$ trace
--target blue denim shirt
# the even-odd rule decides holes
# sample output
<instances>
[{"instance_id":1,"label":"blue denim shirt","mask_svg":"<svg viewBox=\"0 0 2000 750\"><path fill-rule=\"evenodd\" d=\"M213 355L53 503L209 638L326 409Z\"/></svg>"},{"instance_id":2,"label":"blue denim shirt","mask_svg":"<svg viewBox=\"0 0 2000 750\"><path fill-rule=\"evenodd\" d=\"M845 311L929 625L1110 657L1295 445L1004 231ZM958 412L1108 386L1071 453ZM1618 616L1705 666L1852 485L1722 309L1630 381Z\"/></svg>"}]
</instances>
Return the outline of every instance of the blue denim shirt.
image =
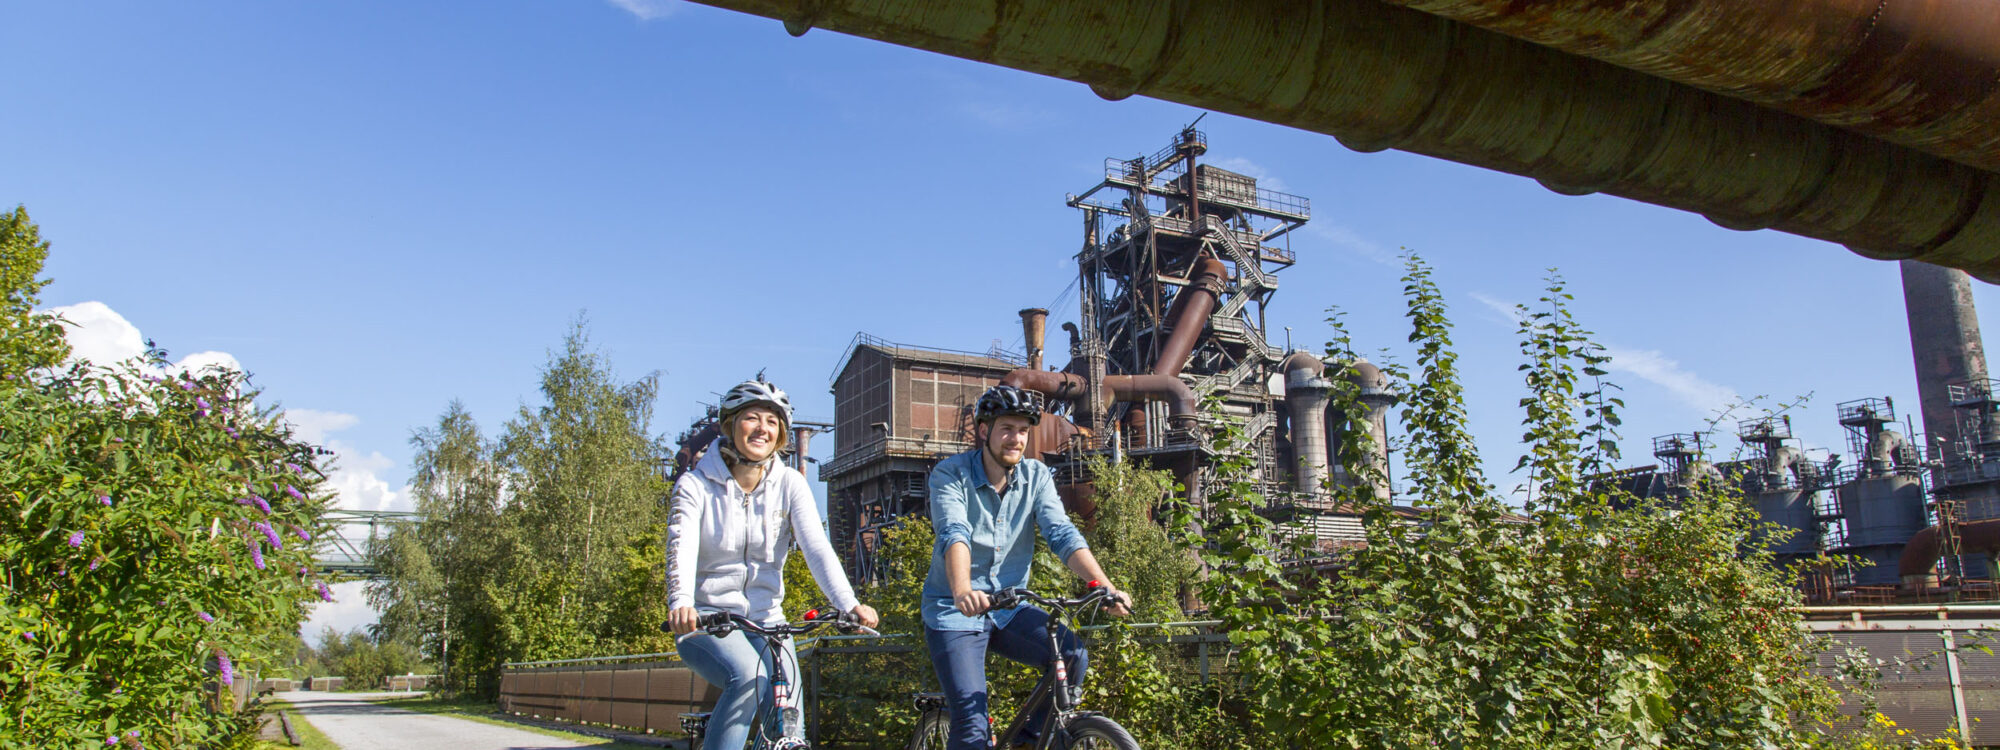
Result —
<instances>
[{"instance_id":1,"label":"blue denim shirt","mask_svg":"<svg viewBox=\"0 0 2000 750\"><path fill-rule=\"evenodd\" d=\"M923 589L922 616L926 627L937 630L982 631L990 623L1003 628L1016 610L993 611L978 617L967 617L956 609L946 571L945 552L953 543L966 542L970 553L970 582L974 589L988 592L1027 585L1035 548L1035 526L1058 559L1066 562L1073 553L1088 546L1080 532L1072 525L1056 492L1050 469L1038 459L1024 459L1013 468L1004 494L996 493L988 480L980 451L976 449L942 460L929 475L929 505L936 541L929 573Z\"/></svg>"}]
</instances>

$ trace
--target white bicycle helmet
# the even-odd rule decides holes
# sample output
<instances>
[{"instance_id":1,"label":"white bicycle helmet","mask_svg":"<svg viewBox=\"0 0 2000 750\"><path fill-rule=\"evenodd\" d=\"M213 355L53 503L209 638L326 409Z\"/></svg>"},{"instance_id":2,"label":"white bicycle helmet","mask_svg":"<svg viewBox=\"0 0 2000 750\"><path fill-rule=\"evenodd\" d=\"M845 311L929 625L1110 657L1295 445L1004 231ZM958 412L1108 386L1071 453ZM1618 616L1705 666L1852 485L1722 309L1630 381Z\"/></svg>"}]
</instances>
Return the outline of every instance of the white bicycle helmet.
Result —
<instances>
[{"instance_id":1,"label":"white bicycle helmet","mask_svg":"<svg viewBox=\"0 0 2000 750\"><path fill-rule=\"evenodd\" d=\"M789 427L794 415L787 394L773 384L764 380L760 372L758 379L741 382L725 393L719 404L720 415L725 422L743 409L755 405L765 405L775 410L783 422Z\"/></svg>"}]
</instances>

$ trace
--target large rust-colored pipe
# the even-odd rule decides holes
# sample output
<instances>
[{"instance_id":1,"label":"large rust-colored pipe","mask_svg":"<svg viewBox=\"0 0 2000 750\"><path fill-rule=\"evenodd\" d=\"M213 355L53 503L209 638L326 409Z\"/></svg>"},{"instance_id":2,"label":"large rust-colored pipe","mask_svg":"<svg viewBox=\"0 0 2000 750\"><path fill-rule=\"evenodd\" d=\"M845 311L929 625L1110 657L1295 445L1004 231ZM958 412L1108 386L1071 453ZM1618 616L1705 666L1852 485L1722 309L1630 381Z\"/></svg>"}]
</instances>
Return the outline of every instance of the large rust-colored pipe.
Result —
<instances>
[{"instance_id":1,"label":"large rust-colored pipe","mask_svg":"<svg viewBox=\"0 0 2000 750\"><path fill-rule=\"evenodd\" d=\"M1874 136L1988 171L2000 171L2000 35L2000 7L1989 0L1661 0L1635 3L1591 0L1385 0L1536 43Z\"/></svg>"},{"instance_id":2,"label":"large rust-colored pipe","mask_svg":"<svg viewBox=\"0 0 2000 750\"><path fill-rule=\"evenodd\" d=\"M1905 581L1930 574L1941 555L1938 526L1921 529L1906 543L1898 563L1899 575ZM1963 553L1991 553L2000 549L2000 518L1959 523L1959 536L1960 548Z\"/></svg>"},{"instance_id":3,"label":"large rust-colored pipe","mask_svg":"<svg viewBox=\"0 0 2000 750\"><path fill-rule=\"evenodd\" d=\"M1992 69L1979 64L1986 46L1962 37L1992 28L1979 13L1993 5L1965 0L1848 1L1882 11L1872 19L1886 22L1841 57L1831 44L1803 43L1817 15L1786 12L1787 0L1687 0L1658 3L1680 9L1673 39L1691 73L1655 66L1690 82L1681 83L1377 0L1216 0L1089 2L1035 0L702 0L710 4L783 20L793 34L817 27L1086 83L1108 99L1139 94L1333 135L1352 148L1367 151L1394 148L1526 176L1564 194L1601 192L1699 213L1735 229L1770 228L1842 244L1869 258L1919 260L1964 269L1989 282L2000 278L2000 174L1993 171ZM1740 67L1746 79L1786 57L1791 72L1772 81L1833 81L1826 96L1801 96L1794 108L1824 113L1830 124L1696 87L1716 84L1718 72ZM1509 29L1586 40L1597 34L1575 12L1518 16ZM1617 9L1651 5L1581 0L1528 3L1494 1L1467 7ZM1732 20L1731 42L1700 47L1698 33L1711 15ZM1925 71L1924 84L1895 85L1897 72L1877 80L1867 70L1879 60L1896 70ZM1885 132L1930 152L1854 131ZM1625 46L1636 61L1652 49L1643 42ZM1838 0L1808 0L1801 7L1829 7ZM1952 110L1944 101L1982 102ZM1927 120L1906 115L1952 111Z\"/></svg>"},{"instance_id":4,"label":"large rust-colored pipe","mask_svg":"<svg viewBox=\"0 0 2000 750\"><path fill-rule=\"evenodd\" d=\"M1119 401L1166 401L1169 405L1169 418L1177 422L1195 419L1197 401L1190 387L1176 376L1157 374L1107 376L1104 380L1107 403L1099 405L1101 409ZM1084 377L1072 373L1036 371L1023 368L1011 371L1001 379L1001 384L1023 388L1041 393L1048 398L1083 405L1088 392Z\"/></svg>"},{"instance_id":5,"label":"large rust-colored pipe","mask_svg":"<svg viewBox=\"0 0 2000 750\"><path fill-rule=\"evenodd\" d=\"M1202 258L1197 264L1189 285L1176 295L1173 314L1168 317L1172 326L1167 339L1160 351L1159 359L1152 371L1156 374L1178 376L1188 360L1202 331L1206 328L1207 320L1214 310L1229 278L1227 266L1216 258Z\"/></svg>"}]
</instances>

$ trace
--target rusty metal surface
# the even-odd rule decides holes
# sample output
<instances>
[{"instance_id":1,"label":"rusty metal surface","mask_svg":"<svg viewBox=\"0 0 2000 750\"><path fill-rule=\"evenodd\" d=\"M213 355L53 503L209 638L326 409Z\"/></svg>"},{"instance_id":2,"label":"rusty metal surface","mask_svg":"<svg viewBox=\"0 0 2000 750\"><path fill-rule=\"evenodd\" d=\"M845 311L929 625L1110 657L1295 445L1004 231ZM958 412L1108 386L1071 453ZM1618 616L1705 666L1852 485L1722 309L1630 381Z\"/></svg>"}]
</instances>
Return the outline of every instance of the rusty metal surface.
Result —
<instances>
[{"instance_id":1,"label":"rusty metal surface","mask_svg":"<svg viewBox=\"0 0 2000 750\"><path fill-rule=\"evenodd\" d=\"M1594 29L1648 29L1646 3L1577 1L1436 3L1461 9L1557 6L1584 20L1534 27L1577 49L1622 50L1635 66L1656 52L1667 62L1645 63L1719 89L1825 81L1834 85L1797 100L1842 118L1869 111L1911 144L1970 142L1974 148L1952 159L1859 133L1768 106L1699 88L1378 0L1290 0L1061 2L1057 0L705 0L709 4L782 20L796 34L817 27L1081 82L1110 99L1138 94L1333 135L1357 150L1399 149L1530 177L1563 194L1600 192L1699 213L1730 229L1770 228L1842 244L1869 258L1921 260L1966 270L1987 281L2000 280L2000 174L1968 164L1991 164L1995 114L1991 79L1952 60L1982 60L1982 44L1938 29L1985 33L1991 2L1883 3L1877 31L1850 45L1845 62L1822 71L1790 51L1836 46L1845 30L1813 15L1799 39L1758 37L1739 11L1730 41L1684 42L1736 3L1787 19L1795 16L1776 0L1683 1L1671 29L1649 29L1665 52ZM1757 78L1729 85L1723 74Z\"/></svg>"},{"instance_id":2,"label":"rusty metal surface","mask_svg":"<svg viewBox=\"0 0 2000 750\"><path fill-rule=\"evenodd\" d=\"M2000 55L2000 5L1987 0L1663 0L1643 3L1615 0L1385 0L1447 18L1881 138L1990 171L2000 169Z\"/></svg>"}]
</instances>

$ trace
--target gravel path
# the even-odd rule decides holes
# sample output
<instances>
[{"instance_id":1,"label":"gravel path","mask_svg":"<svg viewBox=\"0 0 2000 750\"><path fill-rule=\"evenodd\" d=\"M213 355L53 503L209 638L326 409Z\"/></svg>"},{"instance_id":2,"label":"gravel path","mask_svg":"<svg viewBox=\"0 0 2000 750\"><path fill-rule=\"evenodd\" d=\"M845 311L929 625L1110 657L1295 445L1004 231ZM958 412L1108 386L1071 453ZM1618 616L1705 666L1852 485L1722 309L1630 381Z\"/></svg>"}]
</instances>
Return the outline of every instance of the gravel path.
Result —
<instances>
[{"instance_id":1,"label":"gravel path","mask_svg":"<svg viewBox=\"0 0 2000 750\"><path fill-rule=\"evenodd\" d=\"M280 693L276 696L293 704L294 710L344 750L403 750L409 748L424 750L529 750L587 747L603 744L601 740L582 742L555 738L516 728L492 725L450 716L418 713L371 703L367 698L408 697L408 693L380 694L295 691Z\"/></svg>"}]
</instances>

